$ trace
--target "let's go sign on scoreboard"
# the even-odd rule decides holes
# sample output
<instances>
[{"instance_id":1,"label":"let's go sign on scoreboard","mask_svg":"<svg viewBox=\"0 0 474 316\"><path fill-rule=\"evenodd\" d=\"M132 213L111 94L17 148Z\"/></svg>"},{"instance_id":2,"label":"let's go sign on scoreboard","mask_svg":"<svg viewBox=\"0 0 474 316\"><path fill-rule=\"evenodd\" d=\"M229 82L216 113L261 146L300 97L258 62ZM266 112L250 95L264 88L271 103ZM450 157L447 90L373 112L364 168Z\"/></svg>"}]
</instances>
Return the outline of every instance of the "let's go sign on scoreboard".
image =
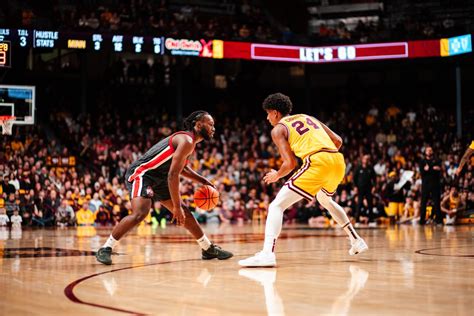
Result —
<instances>
[{"instance_id":1,"label":"let's go sign on scoreboard","mask_svg":"<svg viewBox=\"0 0 474 316\"><path fill-rule=\"evenodd\" d=\"M362 45L340 46L318 47L302 47L275 45L257 44L251 44L251 51L252 59L274 60L278 61L301 62L327 62L350 61L378 59L403 58L408 57L408 43L386 43L384 44L370 44Z\"/></svg>"}]
</instances>

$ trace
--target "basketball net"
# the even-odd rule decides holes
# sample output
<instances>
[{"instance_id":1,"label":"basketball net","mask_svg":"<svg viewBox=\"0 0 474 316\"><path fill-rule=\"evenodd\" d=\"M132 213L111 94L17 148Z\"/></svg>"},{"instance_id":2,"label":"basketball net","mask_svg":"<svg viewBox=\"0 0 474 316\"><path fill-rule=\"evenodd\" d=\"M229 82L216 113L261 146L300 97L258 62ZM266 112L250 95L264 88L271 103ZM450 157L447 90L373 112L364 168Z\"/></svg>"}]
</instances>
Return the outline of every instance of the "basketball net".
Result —
<instances>
[{"instance_id":1,"label":"basketball net","mask_svg":"<svg viewBox=\"0 0 474 316\"><path fill-rule=\"evenodd\" d=\"M11 135L12 133L12 129L15 118L14 116L0 116L0 124L2 127L2 134L5 135Z\"/></svg>"}]
</instances>

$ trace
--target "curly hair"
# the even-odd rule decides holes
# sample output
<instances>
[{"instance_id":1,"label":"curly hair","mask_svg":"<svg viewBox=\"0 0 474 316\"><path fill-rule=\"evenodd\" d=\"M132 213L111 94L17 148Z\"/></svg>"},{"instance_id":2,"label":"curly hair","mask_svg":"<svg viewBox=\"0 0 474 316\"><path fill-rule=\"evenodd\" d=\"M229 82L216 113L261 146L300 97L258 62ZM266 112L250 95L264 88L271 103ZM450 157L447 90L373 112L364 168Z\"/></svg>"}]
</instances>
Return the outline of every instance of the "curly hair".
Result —
<instances>
[{"instance_id":1,"label":"curly hair","mask_svg":"<svg viewBox=\"0 0 474 316\"><path fill-rule=\"evenodd\" d=\"M281 93L276 93L268 96L263 102L262 106L264 110L275 110L279 112L283 115L287 115L291 113L293 106L291 101L289 97Z\"/></svg>"},{"instance_id":2,"label":"curly hair","mask_svg":"<svg viewBox=\"0 0 474 316\"><path fill-rule=\"evenodd\" d=\"M185 130L190 131L192 131L194 128L196 122L200 120L206 115L211 115L206 111L201 110L193 112L189 115L189 116L184 119L183 123Z\"/></svg>"}]
</instances>

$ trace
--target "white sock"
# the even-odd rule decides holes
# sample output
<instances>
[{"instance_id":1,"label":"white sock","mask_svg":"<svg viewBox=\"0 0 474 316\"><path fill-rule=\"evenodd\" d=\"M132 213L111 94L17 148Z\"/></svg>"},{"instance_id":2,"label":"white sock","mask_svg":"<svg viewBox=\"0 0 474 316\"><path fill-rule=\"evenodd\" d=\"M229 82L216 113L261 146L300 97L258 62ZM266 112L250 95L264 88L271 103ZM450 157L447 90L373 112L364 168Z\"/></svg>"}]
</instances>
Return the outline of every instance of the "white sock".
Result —
<instances>
[{"instance_id":1,"label":"white sock","mask_svg":"<svg viewBox=\"0 0 474 316\"><path fill-rule=\"evenodd\" d=\"M343 228L346 233L349 237L351 241L352 242L354 242L356 240L361 238L357 233L354 228L350 222L349 220L345 225L342 225Z\"/></svg>"},{"instance_id":2,"label":"white sock","mask_svg":"<svg viewBox=\"0 0 474 316\"><path fill-rule=\"evenodd\" d=\"M196 240L200 247L204 250L206 250L210 248L211 244L210 240L208 239L206 235L203 235L200 239Z\"/></svg>"},{"instance_id":3,"label":"white sock","mask_svg":"<svg viewBox=\"0 0 474 316\"><path fill-rule=\"evenodd\" d=\"M292 191L285 185L279 192L273 201L269 204L268 214L266 222L265 233L265 238L263 248L263 252L274 252L275 248L276 241L280 233L282 228L283 214L288 207L302 199L302 196Z\"/></svg>"},{"instance_id":4,"label":"white sock","mask_svg":"<svg viewBox=\"0 0 474 316\"><path fill-rule=\"evenodd\" d=\"M105 243L104 242L103 248L108 247L112 248L113 250L114 246L118 243L118 239L117 241L111 234Z\"/></svg>"},{"instance_id":5,"label":"white sock","mask_svg":"<svg viewBox=\"0 0 474 316\"><path fill-rule=\"evenodd\" d=\"M360 237L355 230L351 224L349 219L341 206L335 202L332 198L327 196L324 192L320 191L317 194L317 199L320 204L329 211L331 215L335 220L344 230L347 234L352 242L360 238Z\"/></svg>"},{"instance_id":6,"label":"white sock","mask_svg":"<svg viewBox=\"0 0 474 316\"><path fill-rule=\"evenodd\" d=\"M265 235L265 238L263 248L263 252L268 252L266 253L274 252L277 239L278 236L270 235Z\"/></svg>"}]
</instances>

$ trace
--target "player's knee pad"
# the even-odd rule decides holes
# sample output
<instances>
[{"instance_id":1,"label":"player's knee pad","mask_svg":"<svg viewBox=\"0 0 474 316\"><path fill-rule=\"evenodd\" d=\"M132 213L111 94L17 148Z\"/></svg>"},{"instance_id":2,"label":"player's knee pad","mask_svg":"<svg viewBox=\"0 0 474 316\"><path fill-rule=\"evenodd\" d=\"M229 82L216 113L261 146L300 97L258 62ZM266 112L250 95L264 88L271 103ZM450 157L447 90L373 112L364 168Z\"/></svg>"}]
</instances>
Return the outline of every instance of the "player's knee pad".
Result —
<instances>
[{"instance_id":1,"label":"player's knee pad","mask_svg":"<svg viewBox=\"0 0 474 316\"><path fill-rule=\"evenodd\" d=\"M327 209L330 204L332 198L328 196L321 190L317 193L317 199L320 204Z\"/></svg>"}]
</instances>

